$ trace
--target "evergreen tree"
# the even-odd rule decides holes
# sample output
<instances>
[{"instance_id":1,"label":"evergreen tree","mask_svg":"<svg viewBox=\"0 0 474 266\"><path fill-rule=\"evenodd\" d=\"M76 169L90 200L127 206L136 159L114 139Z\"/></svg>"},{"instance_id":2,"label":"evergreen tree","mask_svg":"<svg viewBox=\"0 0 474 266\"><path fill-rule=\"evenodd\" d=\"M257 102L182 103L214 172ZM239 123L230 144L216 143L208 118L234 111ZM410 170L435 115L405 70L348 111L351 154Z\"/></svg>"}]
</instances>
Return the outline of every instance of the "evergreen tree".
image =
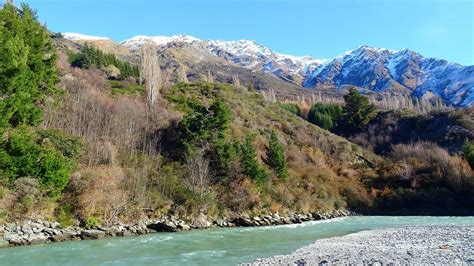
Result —
<instances>
[{"instance_id":1,"label":"evergreen tree","mask_svg":"<svg viewBox=\"0 0 474 266\"><path fill-rule=\"evenodd\" d=\"M350 88L348 94L344 96L345 104L343 110L343 114L344 130L348 133L361 130L375 117L376 113L376 109L374 105L369 103L368 98L360 94L355 88Z\"/></svg>"},{"instance_id":2,"label":"evergreen tree","mask_svg":"<svg viewBox=\"0 0 474 266\"><path fill-rule=\"evenodd\" d=\"M288 171L287 164L285 156L284 147L280 142L274 130L272 130L271 135L269 140L269 144L266 149L267 160L267 164L274 170L275 170L279 177L285 179L288 177Z\"/></svg>"},{"instance_id":3,"label":"evergreen tree","mask_svg":"<svg viewBox=\"0 0 474 266\"><path fill-rule=\"evenodd\" d=\"M474 167L474 144L471 144L469 140L467 139L466 139L463 144L462 148L464 157L468 162L473 169Z\"/></svg>"},{"instance_id":4,"label":"evergreen tree","mask_svg":"<svg viewBox=\"0 0 474 266\"><path fill-rule=\"evenodd\" d=\"M343 113L342 109L338 104L333 104L317 103L312 106L308 114L308 121L325 129L330 130L334 128L337 124L341 118Z\"/></svg>"},{"instance_id":5,"label":"evergreen tree","mask_svg":"<svg viewBox=\"0 0 474 266\"><path fill-rule=\"evenodd\" d=\"M42 113L41 106L48 95L52 95L59 91L55 86L58 81L55 65L57 60L54 47L47 30L37 22L35 13L27 5L23 5L21 12L11 4L5 4L0 12L0 130L10 127L15 127L22 124L29 125L37 125L42 120Z\"/></svg>"},{"instance_id":6,"label":"evergreen tree","mask_svg":"<svg viewBox=\"0 0 474 266\"><path fill-rule=\"evenodd\" d=\"M268 180L268 174L264 168L260 164L257 159L257 154L254 145L254 136L249 134L246 137L244 142L241 147L241 163L245 174L249 176L258 183L261 184Z\"/></svg>"},{"instance_id":7,"label":"evergreen tree","mask_svg":"<svg viewBox=\"0 0 474 266\"><path fill-rule=\"evenodd\" d=\"M26 177L37 178L43 190L51 196L55 197L59 195L69 181L70 172L73 168L79 155L81 143L76 139L69 138L55 132L43 132L49 137L43 137L35 127L41 122L43 116L42 107L47 97L56 95L59 91L56 86L58 79L56 68L56 53L48 30L38 23L35 12L26 5L22 5L21 11L10 3L6 3L0 10L0 178L12 182L17 178Z\"/></svg>"},{"instance_id":8,"label":"evergreen tree","mask_svg":"<svg viewBox=\"0 0 474 266\"><path fill-rule=\"evenodd\" d=\"M72 66L80 68L88 69L92 67L100 68L107 67L112 65L118 68L120 72L120 79L126 79L132 77L138 78L140 75L140 70L138 66L119 60L114 54L110 53L105 53L100 50L93 47L87 43L81 48L80 53L75 54L73 53L69 55L69 59Z\"/></svg>"}]
</instances>

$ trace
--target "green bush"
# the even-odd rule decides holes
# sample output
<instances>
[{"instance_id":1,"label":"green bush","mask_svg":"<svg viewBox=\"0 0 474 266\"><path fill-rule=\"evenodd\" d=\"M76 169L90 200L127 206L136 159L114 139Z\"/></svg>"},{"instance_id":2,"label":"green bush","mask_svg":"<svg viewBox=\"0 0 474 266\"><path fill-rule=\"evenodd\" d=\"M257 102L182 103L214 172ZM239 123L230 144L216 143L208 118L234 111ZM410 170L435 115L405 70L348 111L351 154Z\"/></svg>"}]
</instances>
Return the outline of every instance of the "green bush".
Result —
<instances>
[{"instance_id":1,"label":"green bush","mask_svg":"<svg viewBox=\"0 0 474 266\"><path fill-rule=\"evenodd\" d=\"M273 170L275 170L279 177L285 179L288 177L288 169L286 160L285 156L284 147L280 142L274 130L272 130L271 135L269 141L269 145L266 147L267 163Z\"/></svg>"},{"instance_id":2,"label":"green bush","mask_svg":"<svg viewBox=\"0 0 474 266\"><path fill-rule=\"evenodd\" d=\"M66 204L60 208L57 215L57 220L63 228L71 226L75 224L74 211L74 206L71 204Z\"/></svg>"},{"instance_id":3,"label":"green bush","mask_svg":"<svg viewBox=\"0 0 474 266\"><path fill-rule=\"evenodd\" d=\"M287 111L296 115L300 116L301 112L301 111L298 105L294 103L284 103L280 104L280 107Z\"/></svg>"},{"instance_id":4,"label":"green bush","mask_svg":"<svg viewBox=\"0 0 474 266\"><path fill-rule=\"evenodd\" d=\"M6 178L11 182L22 177L28 177L37 178L42 189L52 197L58 197L69 181L70 173L75 165L75 160L65 156L59 148L55 147L53 141L47 141L35 132L24 127L8 131L5 138L0 142L0 176Z\"/></svg>"},{"instance_id":5,"label":"green bush","mask_svg":"<svg viewBox=\"0 0 474 266\"><path fill-rule=\"evenodd\" d=\"M320 127L325 129L330 130L337 126L337 122L338 123L342 116L342 109L340 105L334 104L316 103L318 104L313 105L310 110L308 114L308 121Z\"/></svg>"},{"instance_id":6,"label":"green bush","mask_svg":"<svg viewBox=\"0 0 474 266\"><path fill-rule=\"evenodd\" d=\"M75 137L67 135L60 131L56 129L47 129L45 130L38 130L38 134L42 141L42 142L46 142L50 141L57 150L62 153L65 157L76 160L82 156L82 152L83 144L80 138Z\"/></svg>"},{"instance_id":7,"label":"green bush","mask_svg":"<svg viewBox=\"0 0 474 266\"><path fill-rule=\"evenodd\" d=\"M100 218L99 218L95 216L90 216L92 217L87 218L84 223L84 228L89 229L97 228L101 223Z\"/></svg>"},{"instance_id":8,"label":"green bush","mask_svg":"<svg viewBox=\"0 0 474 266\"><path fill-rule=\"evenodd\" d=\"M115 96L120 95L137 95L135 96L142 95L144 92L144 86L139 84L134 84L123 81L114 80L110 80L109 83L111 86L111 94Z\"/></svg>"}]
</instances>

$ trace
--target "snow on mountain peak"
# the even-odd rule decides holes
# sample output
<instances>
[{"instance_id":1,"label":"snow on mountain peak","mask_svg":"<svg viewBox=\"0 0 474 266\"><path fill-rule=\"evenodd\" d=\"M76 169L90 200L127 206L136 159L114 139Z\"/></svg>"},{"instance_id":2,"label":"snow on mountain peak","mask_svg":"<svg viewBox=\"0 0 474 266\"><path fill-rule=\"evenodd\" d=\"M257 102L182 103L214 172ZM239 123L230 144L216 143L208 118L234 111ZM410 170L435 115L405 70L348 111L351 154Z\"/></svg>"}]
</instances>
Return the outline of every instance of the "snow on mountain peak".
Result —
<instances>
[{"instance_id":1,"label":"snow on mountain peak","mask_svg":"<svg viewBox=\"0 0 474 266\"><path fill-rule=\"evenodd\" d=\"M144 44L149 43L154 44L158 46L165 46L170 43L175 42L179 42L190 43L195 41L199 41L201 40L193 36L185 35L160 36L150 36L140 35L131 38L127 40L121 42L120 44L125 46L131 50L136 50Z\"/></svg>"},{"instance_id":2,"label":"snow on mountain peak","mask_svg":"<svg viewBox=\"0 0 474 266\"><path fill-rule=\"evenodd\" d=\"M78 33L63 33L61 34L65 37L63 38L74 41L93 40L108 40L110 39L106 37L102 37L86 35Z\"/></svg>"},{"instance_id":3,"label":"snow on mountain peak","mask_svg":"<svg viewBox=\"0 0 474 266\"><path fill-rule=\"evenodd\" d=\"M283 70L293 74L301 73L302 74L313 70L318 66L326 62L326 60L318 59L314 59L310 56L295 56L277 53L265 46L254 41L246 40L229 41L209 40L207 44L208 51L214 54L218 54L221 50L231 55L231 59L233 62L248 68L253 68L261 65L263 71L276 74Z\"/></svg>"}]
</instances>

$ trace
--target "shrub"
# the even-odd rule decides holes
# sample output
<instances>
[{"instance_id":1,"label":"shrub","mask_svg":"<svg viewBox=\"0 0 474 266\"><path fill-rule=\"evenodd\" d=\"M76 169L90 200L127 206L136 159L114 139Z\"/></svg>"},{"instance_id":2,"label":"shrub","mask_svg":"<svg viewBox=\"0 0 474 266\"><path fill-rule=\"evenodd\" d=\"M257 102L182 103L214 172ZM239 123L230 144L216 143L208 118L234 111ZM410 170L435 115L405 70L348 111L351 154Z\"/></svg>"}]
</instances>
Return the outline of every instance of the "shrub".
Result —
<instances>
[{"instance_id":1,"label":"shrub","mask_svg":"<svg viewBox=\"0 0 474 266\"><path fill-rule=\"evenodd\" d=\"M132 83L124 81L110 80L109 83L111 86L111 94L115 96L118 95L125 95L138 96L143 94L144 92L144 86L139 84Z\"/></svg>"},{"instance_id":2,"label":"shrub","mask_svg":"<svg viewBox=\"0 0 474 266\"><path fill-rule=\"evenodd\" d=\"M285 179L288 177L288 169L286 160L285 156L284 147L280 142L274 130L272 130L268 146L266 147L267 163L271 168L275 170L279 177Z\"/></svg>"},{"instance_id":3,"label":"shrub","mask_svg":"<svg viewBox=\"0 0 474 266\"><path fill-rule=\"evenodd\" d=\"M332 104L318 103L313 105L310 110L308 114L308 121L320 127L325 129L330 130L337 126L337 122L338 123L342 116L342 108L336 104Z\"/></svg>"},{"instance_id":4,"label":"shrub","mask_svg":"<svg viewBox=\"0 0 474 266\"><path fill-rule=\"evenodd\" d=\"M101 223L100 219L98 217L92 216L86 219L84 223L84 228L89 229L97 228Z\"/></svg>"},{"instance_id":5,"label":"shrub","mask_svg":"<svg viewBox=\"0 0 474 266\"><path fill-rule=\"evenodd\" d=\"M23 127L9 131L6 138L0 143L0 174L11 181L13 181L21 177L30 177L37 178L41 186L50 196L55 197L59 195L69 181L69 175L75 164L75 161L63 155L63 153L55 147L53 143L45 141L35 132Z\"/></svg>"},{"instance_id":6,"label":"shrub","mask_svg":"<svg viewBox=\"0 0 474 266\"><path fill-rule=\"evenodd\" d=\"M57 220L63 228L71 226L75 224L74 211L74 206L71 204L64 204L66 205L60 207L58 212L56 216L57 218Z\"/></svg>"},{"instance_id":7,"label":"shrub","mask_svg":"<svg viewBox=\"0 0 474 266\"><path fill-rule=\"evenodd\" d=\"M56 129L47 129L45 130L39 130L38 133L39 136L42 140L42 142L46 142L50 141L57 150L62 153L65 157L76 160L81 158L82 153L82 149L83 145L81 139L67 135L60 131Z\"/></svg>"},{"instance_id":8,"label":"shrub","mask_svg":"<svg viewBox=\"0 0 474 266\"><path fill-rule=\"evenodd\" d=\"M294 103L283 103L279 105L282 106L280 107L295 115L298 115L298 117L301 113L301 111L298 105Z\"/></svg>"}]
</instances>

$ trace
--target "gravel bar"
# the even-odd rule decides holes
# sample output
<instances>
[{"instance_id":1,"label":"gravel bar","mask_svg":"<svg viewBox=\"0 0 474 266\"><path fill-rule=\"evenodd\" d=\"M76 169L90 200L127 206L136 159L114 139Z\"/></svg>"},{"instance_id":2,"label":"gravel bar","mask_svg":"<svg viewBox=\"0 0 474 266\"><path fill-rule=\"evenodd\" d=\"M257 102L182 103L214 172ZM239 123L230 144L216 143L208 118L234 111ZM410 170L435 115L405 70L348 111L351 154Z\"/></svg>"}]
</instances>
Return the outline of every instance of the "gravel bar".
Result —
<instances>
[{"instance_id":1,"label":"gravel bar","mask_svg":"<svg viewBox=\"0 0 474 266\"><path fill-rule=\"evenodd\" d=\"M365 265L436 264L451 265L455 264L474 265L474 226L410 226L400 228L369 230L351 234L344 236L318 240L312 244L299 249L288 255L282 255L256 260L252 265L338 265L342 264Z\"/></svg>"}]
</instances>

